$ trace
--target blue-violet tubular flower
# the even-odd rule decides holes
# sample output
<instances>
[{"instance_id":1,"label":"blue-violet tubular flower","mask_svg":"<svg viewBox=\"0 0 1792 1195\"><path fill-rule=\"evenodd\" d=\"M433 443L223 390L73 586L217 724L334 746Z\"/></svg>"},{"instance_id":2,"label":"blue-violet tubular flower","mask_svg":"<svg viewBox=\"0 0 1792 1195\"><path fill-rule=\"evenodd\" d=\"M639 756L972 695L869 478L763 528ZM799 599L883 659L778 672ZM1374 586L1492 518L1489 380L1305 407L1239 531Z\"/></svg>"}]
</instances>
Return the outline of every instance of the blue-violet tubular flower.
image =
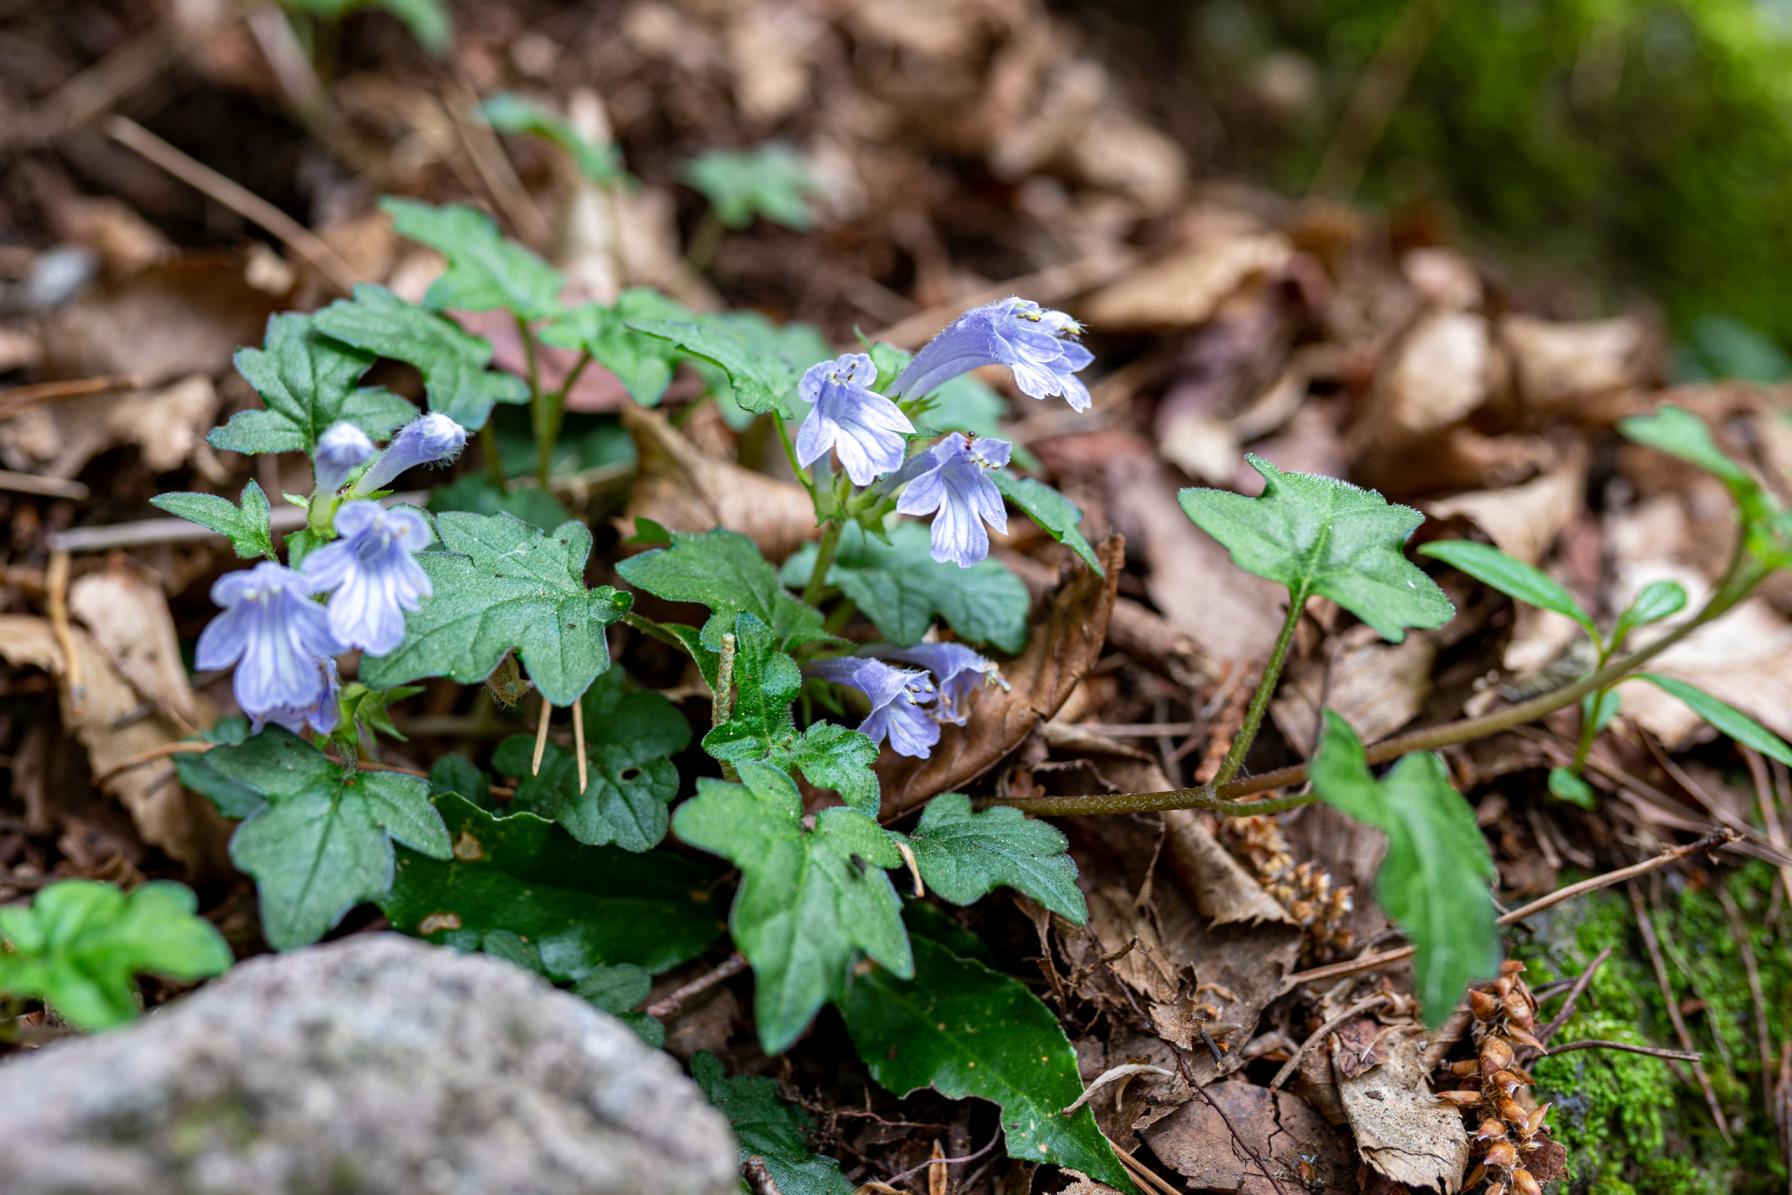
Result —
<instances>
[{"instance_id":1,"label":"blue-violet tubular flower","mask_svg":"<svg viewBox=\"0 0 1792 1195\"><path fill-rule=\"evenodd\" d=\"M862 487L903 465L906 436L916 429L895 403L872 389L877 372L868 354L846 354L811 367L799 382L799 395L813 406L800 427L796 442L797 459L805 467L834 449L853 484Z\"/></svg>"},{"instance_id":2,"label":"blue-violet tubular flower","mask_svg":"<svg viewBox=\"0 0 1792 1195\"><path fill-rule=\"evenodd\" d=\"M383 489L404 472L418 466L449 462L459 455L466 442L467 433L457 422L443 414L431 412L414 420L401 429L383 452L372 463L357 484L353 492L363 494Z\"/></svg>"},{"instance_id":3,"label":"blue-violet tubular flower","mask_svg":"<svg viewBox=\"0 0 1792 1195\"><path fill-rule=\"evenodd\" d=\"M907 476L907 484L896 509L903 514L922 516L936 512L931 529L932 559L969 567L986 558L990 544L985 524L1005 534L1008 520L1000 493L985 473L1008 464L1012 447L1005 441L993 438L971 439L956 431L910 461L898 477Z\"/></svg>"},{"instance_id":4,"label":"blue-violet tubular flower","mask_svg":"<svg viewBox=\"0 0 1792 1195\"><path fill-rule=\"evenodd\" d=\"M1068 315L1015 296L967 311L921 349L889 389L894 397L919 398L954 378L984 365L997 364L1009 367L1020 390L1035 399L1063 396L1074 411L1086 411L1092 403L1087 386L1074 375L1090 363L1094 356L1075 339L1084 329Z\"/></svg>"},{"instance_id":5,"label":"blue-violet tubular flower","mask_svg":"<svg viewBox=\"0 0 1792 1195\"><path fill-rule=\"evenodd\" d=\"M426 521L417 511L402 507L387 509L372 501L362 500L346 503L335 516L340 539L311 553L304 561L303 572L317 592L335 590L327 608L331 632L342 644L378 655L393 651L402 641L405 629L404 611L417 609L422 598L432 593L431 582L413 555L428 544L432 536Z\"/></svg>"},{"instance_id":6,"label":"blue-violet tubular flower","mask_svg":"<svg viewBox=\"0 0 1792 1195\"><path fill-rule=\"evenodd\" d=\"M239 705L258 729L270 720L297 733L305 723L324 734L335 728L338 716L336 697L337 679L333 656L343 649L332 633L325 608L310 599L315 587L301 574L275 562L262 562L250 569L229 573L214 584L210 596L224 611L201 632L195 661L200 669L218 669L237 664L233 687Z\"/></svg>"},{"instance_id":7,"label":"blue-violet tubular flower","mask_svg":"<svg viewBox=\"0 0 1792 1195\"><path fill-rule=\"evenodd\" d=\"M841 657L819 661L809 666L809 674L858 689L868 697L872 709L857 729L878 744L887 739L897 754L926 759L941 735L939 725L923 707L934 700L935 692L926 671L895 668L876 659L857 657Z\"/></svg>"},{"instance_id":8,"label":"blue-violet tubular flower","mask_svg":"<svg viewBox=\"0 0 1792 1195\"><path fill-rule=\"evenodd\" d=\"M922 643L906 648L880 648L878 653L887 658L923 667L932 674L938 696L931 712L936 720L964 726L969 719L968 700L978 689L992 684L1007 688L1009 684L1002 676L996 663L961 643Z\"/></svg>"},{"instance_id":9,"label":"blue-violet tubular flower","mask_svg":"<svg viewBox=\"0 0 1792 1195\"><path fill-rule=\"evenodd\" d=\"M342 485L352 471L367 461L377 450L368 435L354 424L343 421L331 425L318 439L314 459L315 484L317 491L324 493L334 492Z\"/></svg>"}]
</instances>

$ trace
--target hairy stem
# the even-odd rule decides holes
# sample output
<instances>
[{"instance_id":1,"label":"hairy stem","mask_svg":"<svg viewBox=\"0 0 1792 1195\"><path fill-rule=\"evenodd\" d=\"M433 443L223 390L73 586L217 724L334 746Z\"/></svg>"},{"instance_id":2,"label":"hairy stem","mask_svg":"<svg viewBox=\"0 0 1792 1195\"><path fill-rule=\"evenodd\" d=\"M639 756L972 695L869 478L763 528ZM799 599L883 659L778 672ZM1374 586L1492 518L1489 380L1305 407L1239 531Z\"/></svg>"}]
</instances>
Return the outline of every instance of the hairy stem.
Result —
<instances>
[{"instance_id":1,"label":"hairy stem","mask_svg":"<svg viewBox=\"0 0 1792 1195\"><path fill-rule=\"evenodd\" d=\"M1307 595L1304 587L1298 591L1291 591L1288 613L1248 706L1242 725L1232 741L1213 782L1215 788L1226 784L1238 774L1260 727L1286 658L1305 605Z\"/></svg>"},{"instance_id":2,"label":"hairy stem","mask_svg":"<svg viewBox=\"0 0 1792 1195\"><path fill-rule=\"evenodd\" d=\"M482 452L490 479L501 493L505 490L507 481L500 456L494 425L489 415L487 421L479 431Z\"/></svg>"},{"instance_id":3,"label":"hairy stem","mask_svg":"<svg viewBox=\"0 0 1792 1195\"><path fill-rule=\"evenodd\" d=\"M835 518L825 522L812 574L804 588L802 600L810 605L817 605L826 589L826 580L833 566L844 525L840 519Z\"/></svg>"},{"instance_id":4,"label":"hairy stem","mask_svg":"<svg viewBox=\"0 0 1792 1195\"><path fill-rule=\"evenodd\" d=\"M809 495L813 504L816 499L816 491L807 471L800 465L784 419L777 410L771 412L773 425L792 473Z\"/></svg>"}]
</instances>

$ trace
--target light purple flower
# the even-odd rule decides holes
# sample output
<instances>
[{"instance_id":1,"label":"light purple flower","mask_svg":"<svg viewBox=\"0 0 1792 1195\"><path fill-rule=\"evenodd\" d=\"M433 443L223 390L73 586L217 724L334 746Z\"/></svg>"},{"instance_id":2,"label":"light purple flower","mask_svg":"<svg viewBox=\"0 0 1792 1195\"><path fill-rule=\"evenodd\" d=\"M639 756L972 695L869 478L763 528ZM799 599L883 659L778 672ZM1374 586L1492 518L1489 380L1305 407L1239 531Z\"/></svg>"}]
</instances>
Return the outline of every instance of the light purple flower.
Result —
<instances>
[{"instance_id":1,"label":"light purple flower","mask_svg":"<svg viewBox=\"0 0 1792 1195\"><path fill-rule=\"evenodd\" d=\"M899 754L916 758L927 758L940 736L939 725L923 707L937 696L926 671L896 668L875 659L859 657L837 657L816 662L808 667L809 674L858 689L868 697L872 709L857 729L878 744L888 738L891 748Z\"/></svg>"},{"instance_id":2,"label":"light purple flower","mask_svg":"<svg viewBox=\"0 0 1792 1195\"><path fill-rule=\"evenodd\" d=\"M466 430L448 416L431 411L403 427L383 452L376 458L356 485L353 492L363 494L383 489L404 472L418 466L452 461L463 450L467 437Z\"/></svg>"},{"instance_id":3,"label":"light purple flower","mask_svg":"<svg viewBox=\"0 0 1792 1195\"><path fill-rule=\"evenodd\" d=\"M196 665L201 669L218 669L237 664L233 685L238 704L258 728L273 721L297 733L305 723L325 734L337 723L337 678L333 656L344 649L332 633L324 607L310 599L316 588L304 575L274 562L262 562L250 569L233 572L217 580L211 591L212 600L225 610L204 629L197 644Z\"/></svg>"},{"instance_id":4,"label":"light purple flower","mask_svg":"<svg viewBox=\"0 0 1792 1195\"><path fill-rule=\"evenodd\" d=\"M811 367L799 382L799 395L813 406L799 429L796 445L798 460L805 467L834 449L853 484L862 487L902 466L907 435L915 433L914 425L890 399L872 390L877 371L868 354L847 354Z\"/></svg>"},{"instance_id":5,"label":"light purple flower","mask_svg":"<svg viewBox=\"0 0 1792 1195\"><path fill-rule=\"evenodd\" d=\"M335 590L328 607L329 628L341 643L378 655L392 651L403 641L405 626L404 611L417 609L422 599L433 591L429 579L413 556L430 542L431 534L426 520L417 511L402 507L387 509L376 502L363 500L346 503L336 515L336 528L341 538L309 555L303 563L304 574L318 592Z\"/></svg>"},{"instance_id":6,"label":"light purple flower","mask_svg":"<svg viewBox=\"0 0 1792 1195\"><path fill-rule=\"evenodd\" d=\"M1062 395L1074 411L1086 411L1092 403L1087 386L1074 375L1092 361L1093 355L1075 339L1084 329L1068 315L1015 296L967 311L924 346L889 389L893 397L919 398L930 393L951 379L990 363L1008 366L1021 390L1037 400Z\"/></svg>"},{"instance_id":7,"label":"light purple flower","mask_svg":"<svg viewBox=\"0 0 1792 1195\"><path fill-rule=\"evenodd\" d=\"M879 648L878 654L887 658L923 667L932 674L938 697L931 714L938 721L964 726L969 718L968 701L978 689L994 684L1008 689L1008 682L1001 676L997 664L961 643L922 643L906 648Z\"/></svg>"},{"instance_id":8,"label":"light purple flower","mask_svg":"<svg viewBox=\"0 0 1792 1195\"><path fill-rule=\"evenodd\" d=\"M317 491L330 494L340 487L352 471L368 460L376 450L374 444L363 430L345 421L332 424L318 439L314 459L314 477Z\"/></svg>"},{"instance_id":9,"label":"light purple flower","mask_svg":"<svg viewBox=\"0 0 1792 1195\"><path fill-rule=\"evenodd\" d=\"M969 567L986 558L990 545L984 523L1005 534L1008 521L1001 495L985 472L1008 464L1012 446L997 438L981 438L973 440L955 431L909 461L897 478L908 481L896 508L900 513L921 516L936 512L931 529L932 559Z\"/></svg>"}]
</instances>

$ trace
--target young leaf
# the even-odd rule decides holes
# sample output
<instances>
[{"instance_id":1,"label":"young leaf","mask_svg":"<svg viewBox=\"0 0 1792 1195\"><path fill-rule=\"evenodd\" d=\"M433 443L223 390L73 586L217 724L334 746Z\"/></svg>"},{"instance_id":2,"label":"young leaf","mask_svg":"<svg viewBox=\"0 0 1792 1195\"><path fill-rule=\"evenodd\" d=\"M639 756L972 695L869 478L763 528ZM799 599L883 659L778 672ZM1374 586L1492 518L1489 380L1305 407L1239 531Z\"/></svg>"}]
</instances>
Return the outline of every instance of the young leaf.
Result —
<instances>
[{"instance_id":1,"label":"young leaf","mask_svg":"<svg viewBox=\"0 0 1792 1195\"><path fill-rule=\"evenodd\" d=\"M478 949L486 936L498 930L516 934L538 948L547 973L568 977L585 974L598 964L632 963L657 973L698 956L723 929L707 891L716 878L709 869L665 850L636 855L612 848L581 846L560 828L530 812L502 816L480 808L464 795L449 792L434 799L454 844L452 854L442 860L400 847L391 891L378 902L395 929L460 949Z\"/></svg>"},{"instance_id":2,"label":"young leaf","mask_svg":"<svg viewBox=\"0 0 1792 1195\"><path fill-rule=\"evenodd\" d=\"M647 551L616 563L617 572L630 584L667 601L701 603L715 615L703 629L702 644L712 652L719 649L722 633L734 629L738 614L749 612L770 628L781 650L828 638L820 612L795 598L780 585L778 575L748 537L720 528L700 534L672 533L672 547Z\"/></svg>"},{"instance_id":3,"label":"young leaf","mask_svg":"<svg viewBox=\"0 0 1792 1195\"><path fill-rule=\"evenodd\" d=\"M557 145L568 154L588 181L603 187L618 187L627 181L616 146L612 143L596 144L582 137L565 118L512 92L499 92L480 105L479 111L493 128L506 133L533 135Z\"/></svg>"},{"instance_id":4,"label":"young leaf","mask_svg":"<svg viewBox=\"0 0 1792 1195\"><path fill-rule=\"evenodd\" d=\"M1431 752L1404 756L1379 783L1369 772L1361 742L1343 719L1327 709L1324 736L1310 769L1315 793L1350 817L1386 831L1389 848L1376 878L1376 896L1383 909L1405 932L1415 947L1414 978L1427 1024L1434 1029L1449 1015L1471 980L1491 975L1499 963L1500 942L1489 884L1496 874L1486 844L1468 805L1450 785L1442 758Z\"/></svg>"},{"instance_id":5,"label":"young leaf","mask_svg":"<svg viewBox=\"0 0 1792 1195\"><path fill-rule=\"evenodd\" d=\"M374 360L369 354L322 334L311 317L288 313L270 317L263 348L240 348L234 356L235 367L263 399L264 408L236 412L226 424L207 435L213 448L247 454L314 451L318 437L333 423L346 419L374 438L384 438L415 415L415 408L408 402L380 388L357 388L357 382Z\"/></svg>"},{"instance_id":6,"label":"young leaf","mask_svg":"<svg viewBox=\"0 0 1792 1195\"><path fill-rule=\"evenodd\" d=\"M350 13L363 9L383 9L399 19L424 49L438 55L447 50L452 43L452 29L448 14L441 0L285 0L287 6L311 12L327 20L340 21Z\"/></svg>"},{"instance_id":7,"label":"young leaf","mask_svg":"<svg viewBox=\"0 0 1792 1195\"><path fill-rule=\"evenodd\" d=\"M1265 490L1257 499L1214 489L1183 489L1178 499L1187 516L1228 550L1236 567L1285 585L1298 601L1315 594L1329 598L1392 641L1402 640L1406 629L1439 627L1453 616L1453 606L1438 587L1402 554L1402 546L1424 517L1415 510L1389 503L1378 494L1329 477L1284 472L1253 454L1246 459L1265 479Z\"/></svg>"},{"instance_id":8,"label":"young leaf","mask_svg":"<svg viewBox=\"0 0 1792 1195\"><path fill-rule=\"evenodd\" d=\"M1759 484L1743 467L1720 449L1705 422L1685 409L1665 404L1652 414L1625 418L1618 423L1618 430L1628 439L1687 461L1717 476L1730 490L1746 513L1766 500Z\"/></svg>"},{"instance_id":9,"label":"young leaf","mask_svg":"<svg viewBox=\"0 0 1792 1195\"><path fill-rule=\"evenodd\" d=\"M1634 629L1665 619L1681 611L1688 601L1687 591L1678 581L1658 580L1644 586L1620 616L1612 632L1612 650L1616 651Z\"/></svg>"},{"instance_id":10,"label":"young leaf","mask_svg":"<svg viewBox=\"0 0 1792 1195\"><path fill-rule=\"evenodd\" d=\"M110 885L86 880L63 880L43 888L29 907L0 907L0 992L45 1000L75 1026L92 1031L131 1020L137 1012L135 976L144 972L186 982L218 974L229 968L234 958L221 933L208 921L196 915L197 901L191 889L163 880L146 883L127 894Z\"/></svg>"},{"instance_id":11,"label":"young leaf","mask_svg":"<svg viewBox=\"0 0 1792 1195\"><path fill-rule=\"evenodd\" d=\"M671 758L690 744L690 726L676 706L656 692L628 692L619 668L600 675L581 698L585 726L588 784L581 794L575 755L551 744L544 753L539 774L531 774L533 735L515 735L501 742L492 760L497 770L520 778L513 808L531 811L560 824L579 842L589 845L615 845L631 852L646 852L664 839L668 825L667 807L679 791L679 772Z\"/></svg>"},{"instance_id":12,"label":"young leaf","mask_svg":"<svg viewBox=\"0 0 1792 1195\"><path fill-rule=\"evenodd\" d=\"M913 941L915 966L912 982L878 968L856 979L838 1003L857 1051L881 1086L901 1096L929 1086L949 1098L979 1097L999 1103L1007 1153L1016 1159L1067 1167L1123 1191L1136 1191L1086 1105L1067 1118L1061 1112L1084 1094L1075 1053L1053 1013L1019 981L954 954L932 940L917 936Z\"/></svg>"},{"instance_id":13,"label":"young leaf","mask_svg":"<svg viewBox=\"0 0 1792 1195\"><path fill-rule=\"evenodd\" d=\"M270 524L271 511L268 500L257 482L250 480L241 493L240 507L217 495L187 492L164 493L151 498L151 504L169 513L188 520L225 536L240 559L263 557L277 559Z\"/></svg>"},{"instance_id":14,"label":"young leaf","mask_svg":"<svg viewBox=\"0 0 1792 1195\"><path fill-rule=\"evenodd\" d=\"M266 803L239 826L229 843L232 862L257 880L265 939L279 951L316 942L356 904L385 896L393 881L394 839L432 858L447 859L451 840L438 812L431 806L423 779L392 772L355 770L329 760L315 747L279 728L269 727L239 745L218 747L207 754L207 761L217 772L254 790Z\"/></svg>"},{"instance_id":15,"label":"young leaf","mask_svg":"<svg viewBox=\"0 0 1792 1195\"><path fill-rule=\"evenodd\" d=\"M677 345L666 339L632 329L631 321L691 321L694 314L677 302L647 288L624 289L613 308L594 303L573 308L549 320L539 332L543 343L585 351L600 365L614 373L637 403L649 407L659 404L683 355Z\"/></svg>"},{"instance_id":16,"label":"young leaf","mask_svg":"<svg viewBox=\"0 0 1792 1195\"><path fill-rule=\"evenodd\" d=\"M528 401L528 385L520 378L486 369L493 353L489 342L467 333L447 319L406 302L377 284L356 285L353 300L339 300L312 316L318 330L376 355L414 365L422 375L430 409L448 416L471 432L484 427L494 403L519 404Z\"/></svg>"},{"instance_id":17,"label":"young leaf","mask_svg":"<svg viewBox=\"0 0 1792 1195\"><path fill-rule=\"evenodd\" d=\"M1099 575L1105 573L1080 527L1082 512L1079 506L1053 488L1034 479L1016 476L1004 470L995 470L988 474L998 491L1056 540L1071 548Z\"/></svg>"},{"instance_id":18,"label":"young leaf","mask_svg":"<svg viewBox=\"0 0 1792 1195\"><path fill-rule=\"evenodd\" d=\"M682 319L649 318L628 320L627 326L633 331L666 340L689 354L712 363L728 373L735 400L743 410L754 413L777 411L788 421L801 420L808 409L796 393L801 371L786 355L760 338L751 338L720 316L704 316Z\"/></svg>"},{"instance_id":19,"label":"young leaf","mask_svg":"<svg viewBox=\"0 0 1792 1195\"><path fill-rule=\"evenodd\" d=\"M859 731L828 722L817 722L810 725L791 746L773 752L769 760L777 766L798 768L811 785L836 791L848 807L875 818L880 809L880 783L872 767L879 755L879 747Z\"/></svg>"},{"instance_id":20,"label":"young leaf","mask_svg":"<svg viewBox=\"0 0 1792 1195\"><path fill-rule=\"evenodd\" d=\"M508 310L530 321L556 311L563 278L549 265L526 247L502 237L489 215L465 205L437 206L388 196L379 202L400 235L434 248L448 259L448 269L431 285L424 303L433 310Z\"/></svg>"},{"instance_id":21,"label":"young leaf","mask_svg":"<svg viewBox=\"0 0 1792 1195\"><path fill-rule=\"evenodd\" d=\"M1548 791L1555 797L1584 809L1593 809L1596 803L1597 794L1590 784L1581 776L1566 767L1553 767L1548 774Z\"/></svg>"},{"instance_id":22,"label":"young leaf","mask_svg":"<svg viewBox=\"0 0 1792 1195\"><path fill-rule=\"evenodd\" d=\"M996 806L979 813L972 810L969 797L955 792L933 798L909 838L925 885L954 904L970 905L1002 884L1018 890L1079 926L1087 922L1087 904L1076 882L1077 867L1067 853L1068 839L1051 824L1028 818L1017 809Z\"/></svg>"},{"instance_id":23,"label":"young leaf","mask_svg":"<svg viewBox=\"0 0 1792 1195\"><path fill-rule=\"evenodd\" d=\"M853 1195L855 1185L846 1179L834 1159L814 1154L807 1141L811 1121L805 1112L780 1098L775 1080L758 1076L727 1076L720 1062L706 1050L691 1058L691 1074L703 1091L706 1099L726 1116L733 1128L743 1166L752 1157L761 1161L781 1195Z\"/></svg>"},{"instance_id":24,"label":"young leaf","mask_svg":"<svg viewBox=\"0 0 1792 1195\"><path fill-rule=\"evenodd\" d=\"M780 1053L797 1039L821 1005L845 990L860 951L904 977L912 974L912 959L896 893L883 870L903 864L891 837L865 814L845 807L826 808L814 816L814 830L803 829L801 795L788 776L769 765L750 761L740 766L741 784L700 777L697 796L680 805L673 820L677 834L686 843L729 859L742 869L742 881L729 918L733 937L757 976L756 1024L765 1051Z\"/></svg>"},{"instance_id":25,"label":"young leaf","mask_svg":"<svg viewBox=\"0 0 1792 1195\"><path fill-rule=\"evenodd\" d=\"M1750 716L1715 697L1681 680L1659 674L1643 672L1634 678L1654 685L1683 703L1696 714L1722 733L1735 741L1782 763L1792 766L1792 747Z\"/></svg>"},{"instance_id":26,"label":"young leaf","mask_svg":"<svg viewBox=\"0 0 1792 1195\"><path fill-rule=\"evenodd\" d=\"M856 603L886 639L902 647L920 642L936 618L942 619L969 642L991 644L1011 655L1024 649L1029 598L1024 582L993 557L966 569L932 560L928 528L911 520L891 529L888 543L871 538L855 525L846 526L829 580ZM804 585L813 569L817 549L810 544L786 561L781 576L788 585Z\"/></svg>"},{"instance_id":27,"label":"young leaf","mask_svg":"<svg viewBox=\"0 0 1792 1195\"><path fill-rule=\"evenodd\" d=\"M686 171L686 181L705 196L717 218L729 229L745 228L756 216L799 230L810 228L814 218L805 196L817 188L802 158L785 145L767 144L745 152L710 150L693 161Z\"/></svg>"},{"instance_id":28,"label":"young leaf","mask_svg":"<svg viewBox=\"0 0 1792 1195\"><path fill-rule=\"evenodd\" d=\"M224 775L209 763L207 753L175 755L174 762L177 776L183 786L207 798L223 816L235 820L242 820L260 809L265 802L256 789ZM220 720L210 729L197 736L198 740L218 744L242 744L250 735L249 719L240 716L230 716Z\"/></svg>"},{"instance_id":29,"label":"young leaf","mask_svg":"<svg viewBox=\"0 0 1792 1195\"><path fill-rule=\"evenodd\" d=\"M1540 569L1513 558L1494 546L1466 540L1429 542L1418 549L1420 555L1439 560L1521 602L1566 616L1578 622L1597 640L1598 630L1592 618L1566 589Z\"/></svg>"},{"instance_id":30,"label":"young leaf","mask_svg":"<svg viewBox=\"0 0 1792 1195\"><path fill-rule=\"evenodd\" d=\"M428 676L445 676L469 685L483 680L514 647L531 680L550 704L567 707L610 665L604 629L628 611L633 599L609 585L587 590L582 577L592 544L590 532L580 523L568 522L549 535L507 514L489 516L452 512L436 516L435 528L444 550L421 551L417 557L434 590L408 618L405 639L394 652L362 660L361 675L371 686L386 687Z\"/></svg>"}]
</instances>

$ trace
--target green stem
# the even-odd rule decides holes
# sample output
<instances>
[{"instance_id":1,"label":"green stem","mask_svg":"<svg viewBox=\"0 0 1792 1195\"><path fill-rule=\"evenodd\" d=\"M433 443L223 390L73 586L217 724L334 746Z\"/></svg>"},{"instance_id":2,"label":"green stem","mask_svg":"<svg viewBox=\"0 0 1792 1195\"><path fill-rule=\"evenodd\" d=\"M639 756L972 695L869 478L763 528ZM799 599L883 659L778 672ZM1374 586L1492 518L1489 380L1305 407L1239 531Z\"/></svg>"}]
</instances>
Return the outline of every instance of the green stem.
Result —
<instances>
[{"instance_id":1,"label":"green stem","mask_svg":"<svg viewBox=\"0 0 1792 1195\"><path fill-rule=\"evenodd\" d=\"M816 499L816 492L807 470L800 465L786 425L781 413L775 410L770 413L776 433L793 474L802 485L810 497L813 506Z\"/></svg>"},{"instance_id":2,"label":"green stem","mask_svg":"<svg viewBox=\"0 0 1792 1195\"><path fill-rule=\"evenodd\" d=\"M1602 705L1607 689L1601 689L1592 695L1590 707L1584 710L1576 752L1570 769L1576 776L1582 772L1589 756L1591 747L1596 736L1598 723L1598 713Z\"/></svg>"},{"instance_id":3,"label":"green stem","mask_svg":"<svg viewBox=\"0 0 1792 1195\"><path fill-rule=\"evenodd\" d=\"M537 478L543 489L550 488L553 449L563 428L568 397L581 374L594 358L587 351L582 353L560 387L540 397L538 408L531 409L535 419L534 432L537 444Z\"/></svg>"},{"instance_id":4,"label":"green stem","mask_svg":"<svg viewBox=\"0 0 1792 1195\"><path fill-rule=\"evenodd\" d=\"M702 274L711 261L725 231L725 227L712 207L707 210L693 234L686 256L686 264L693 273Z\"/></svg>"},{"instance_id":5,"label":"green stem","mask_svg":"<svg viewBox=\"0 0 1792 1195\"><path fill-rule=\"evenodd\" d=\"M479 432L482 451L490 479L501 493L505 491L507 483L500 454L494 425L490 416Z\"/></svg>"},{"instance_id":6,"label":"green stem","mask_svg":"<svg viewBox=\"0 0 1792 1195\"><path fill-rule=\"evenodd\" d=\"M820 600L826 588L826 580L834 563L844 524L838 519L831 519L824 525L812 574L803 590L802 601L815 606Z\"/></svg>"},{"instance_id":7,"label":"green stem","mask_svg":"<svg viewBox=\"0 0 1792 1195\"><path fill-rule=\"evenodd\" d=\"M1260 728L1302 614L1307 596L1303 587L1298 591L1291 591L1288 613L1247 709L1242 725L1233 740L1212 783L1216 788L1229 782L1237 775Z\"/></svg>"}]
</instances>

